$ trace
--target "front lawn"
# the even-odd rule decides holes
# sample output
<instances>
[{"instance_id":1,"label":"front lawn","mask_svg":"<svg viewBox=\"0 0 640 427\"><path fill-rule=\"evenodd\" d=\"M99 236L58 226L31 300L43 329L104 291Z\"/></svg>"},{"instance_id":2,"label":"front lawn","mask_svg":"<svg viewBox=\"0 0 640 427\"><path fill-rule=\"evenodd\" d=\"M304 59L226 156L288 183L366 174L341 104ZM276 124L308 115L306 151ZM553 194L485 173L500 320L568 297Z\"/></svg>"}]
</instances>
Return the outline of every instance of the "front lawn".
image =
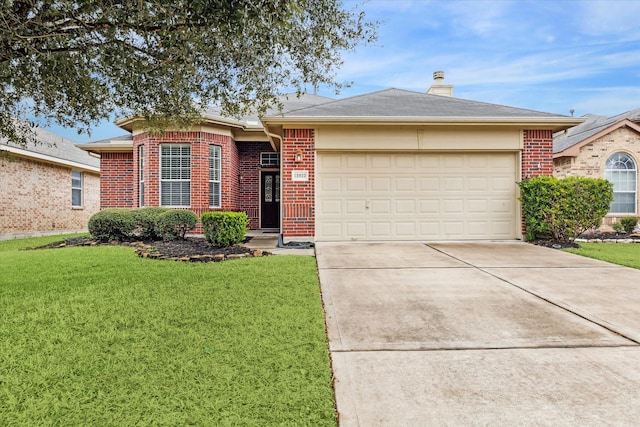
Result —
<instances>
[{"instance_id":1,"label":"front lawn","mask_svg":"<svg viewBox=\"0 0 640 427\"><path fill-rule=\"evenodd\" d=\"M580 243L580 249L565 249L566 251L588 257L634 268L640 269L640 244L604 243Z\"/></svg>"},{"instance_id":2,"label":"front lawn","mask_svg":"<svg viewBox=\"0 0 640 427\"><path fill-rule=\"evenodd\" d=\"M197 426L336 425L331 375L314 257L276 256L203 264L182 263L138 258L131 248L115 246L83 247L21 251L17 247L34 246L61 239L52 237L0 243L0 426L52 425L81 426L110 426L143 425L166 426L191 425Z\"/></svg>"}]
</instances>

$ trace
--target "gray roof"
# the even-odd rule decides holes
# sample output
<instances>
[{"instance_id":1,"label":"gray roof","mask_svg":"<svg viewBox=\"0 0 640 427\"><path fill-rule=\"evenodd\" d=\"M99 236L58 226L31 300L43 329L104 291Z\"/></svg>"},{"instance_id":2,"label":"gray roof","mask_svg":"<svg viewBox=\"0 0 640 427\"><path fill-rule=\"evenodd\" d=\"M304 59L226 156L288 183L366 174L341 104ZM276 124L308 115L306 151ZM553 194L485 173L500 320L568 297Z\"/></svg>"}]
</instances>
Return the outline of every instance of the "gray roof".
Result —
<instances>
[{"instance_id":1,"label":"gray roof","mask_svg":"<svg viewBox=\"0 0 640 427\"><path fill-rule=\"evenodd\" d=\"M625 119L635 122L640 122L640 109L636 109L615 116L609 117L594 115L586 115L586 121L555 136L554 137L554 144L553 153L559 153L579 143Z\"/></svg>"},{"instance_id":2,"label":"gray roof","mask_svg":"<svg viewBox=\"0 0 640 427\"><path fill-rule=\"evenodd\" d=\"M102 144L114 142L133 142L133 138L132 134L126 134L115 137L100 140L88 142L88 143L81 144L82 147L88 147L92 144Z\"/></svg>"},{"instance_id":3,"label":"gray roof","mask_svg":"<svg viewBox=\"0 0 640 427\"><path fill-rule=\"evenodd\" d=\"M335 100L332 98L311 94L302 94L299 96L294 93L292 94L286 94L279 97L279 102L283 105L281 110L277 107L270 108L265 115L269 116L285 114L289 111L293 111L307 108L323 104ZM231 119L222 115L219 107L215 106L207 109L204 117L211 118L218 118L224 121L233 122L239 125L250 126L256 126L263 127L257 114L250 114L239 119Z\"/></svg>"},{"instance_id":4,"label":"gray roof","mask_svg":"<svg viewBox=\"0 0 640 427\"><path fill-rule=\"evenodd\" d=\"M285 117L464 117L519 118L552 118L565 117L560 115L506 106L424 93L392 88L380 91L322 103L318 105L287 110L284 114Z\"/></svg>"},{"instance_id":5,"label":"gray roof","mask_svg":"<svg viewBox=\"0 0 640 427\"><path fill-rule=\"evenodd\" d=\"M9 143L5 140L0 141L0 146L7 147L18 150L23 154L33 153L44 156L53 162L58 161L64 164L74 163L92 168L99 169L100 165L100 160L81 149L73 142L61 136L44 129L36 127L34 130L38 139L39 143L29 142L27 146L25 147Z\"/></svg>"}]
</instances>

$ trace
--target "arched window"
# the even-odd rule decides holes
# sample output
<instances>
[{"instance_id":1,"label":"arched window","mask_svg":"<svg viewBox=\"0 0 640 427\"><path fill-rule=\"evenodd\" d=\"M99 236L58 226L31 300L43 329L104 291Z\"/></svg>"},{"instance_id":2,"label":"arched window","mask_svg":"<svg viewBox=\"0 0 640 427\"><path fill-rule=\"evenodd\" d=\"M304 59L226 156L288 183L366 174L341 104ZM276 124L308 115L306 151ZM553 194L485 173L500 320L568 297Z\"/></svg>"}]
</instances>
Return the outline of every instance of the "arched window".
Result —
<instances>
[{"instance_id":1,"label":"arched window","mask_svg":"<svg viewBox=\"0 0 640 427\"><path fill-rule=\"evenodd\" d=\"M628 154L619 152L610 156L606 162L605 171L605 178L613 183L614 191L614 199L610 207L610 213L623 214L636 214L636 209L637 173L637 169L635 161Z\"/></svg>"}]
</instances>

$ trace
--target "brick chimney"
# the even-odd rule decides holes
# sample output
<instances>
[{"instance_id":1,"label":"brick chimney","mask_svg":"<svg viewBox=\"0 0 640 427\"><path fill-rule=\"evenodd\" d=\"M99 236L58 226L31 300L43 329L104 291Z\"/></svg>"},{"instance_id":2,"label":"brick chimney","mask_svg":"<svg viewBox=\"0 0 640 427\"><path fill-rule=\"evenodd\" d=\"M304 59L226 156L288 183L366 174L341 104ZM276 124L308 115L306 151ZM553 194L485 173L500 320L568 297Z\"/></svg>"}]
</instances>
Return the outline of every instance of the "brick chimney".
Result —
<instances>
[{"instance_id":1,"label":"brick chimney","mask_svg":"<svg viewBox=\"0 0 640 427\"><path fill-rule=\"evenodd\" d=\"M442 96L453 97L453 85L443 85L442 83L444 79L444 71L435 71L433 74L434 83L431 86L427 91L427 94L437 95Z\"/></svg>"}]
</instances>

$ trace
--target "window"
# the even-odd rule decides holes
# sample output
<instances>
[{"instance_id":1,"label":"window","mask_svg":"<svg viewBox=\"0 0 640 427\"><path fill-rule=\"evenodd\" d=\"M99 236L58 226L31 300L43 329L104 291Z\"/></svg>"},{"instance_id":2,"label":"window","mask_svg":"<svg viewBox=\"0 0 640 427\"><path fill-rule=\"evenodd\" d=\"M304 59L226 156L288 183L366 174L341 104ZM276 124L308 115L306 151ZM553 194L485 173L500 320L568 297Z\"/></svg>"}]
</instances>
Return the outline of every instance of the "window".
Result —
<instances>
[{"instance_id":1,"label":"window","mask_svg":"<svg viewBox=\"0 0 640 427\"><path fill-rule=\"evenodd\" d=\"M138 166L139 172L139 206L142 207L144 206L144 146L140 145L138 149L138 158L139 162Z\"/></svg>"},{"instance_id":2,"label":"window","mask_svg":"<svg viewBox=\"0 0 640 427\"><path fill-rule=\"evenodd\" d=\"M160 202L161 206L173 206L190 207L190 202L191 157L190 154L190 145L186 144L161 144L160 173L160 193L161 198Z\"/></svg>"},{"instance_id":3,"label":"window","mask_svg":"<svg viewBox=\"0 0 640 427\"><path fill-rule=\"evenodd\" d=\"M616 153L608 158L605 168L605 178L613 183L614 193L614 198L610 208L610 213L623 214L635 214L636 212L637 167L633 159L627 153Z\"/></svg>"},{"instance_id":4,"label":"window","mask_svg":"<svg viewBox=\"0 0 640 427\"><path fill-rule=\"evenodd\" d=\"M71 196L72 202L72 207L82 207L82 198L83 176L82 172L76 171L71 171L71 184L72 192Z\"/></svg>"},{"instance_id":5,"label":"window","mask_svg":"<svg viewBox=\"0 0 640 427\"><path fill-rule=\"evenodd\" d=\"M261 153L261 166L266 167L275 167L279 166L279 154L277 153L273 153L269 152L271 153Z\"/></svg>"},{"instance_id":6,"label":"window","mask_svg":"<svg viewBox=\"0 0 640 427\"><path fill-rule=\"evenodd\" d=\"M216 145L209 145L209 203L210 207L215 208L221 207L221 147Z\"/></svg>"}]
</instances>

